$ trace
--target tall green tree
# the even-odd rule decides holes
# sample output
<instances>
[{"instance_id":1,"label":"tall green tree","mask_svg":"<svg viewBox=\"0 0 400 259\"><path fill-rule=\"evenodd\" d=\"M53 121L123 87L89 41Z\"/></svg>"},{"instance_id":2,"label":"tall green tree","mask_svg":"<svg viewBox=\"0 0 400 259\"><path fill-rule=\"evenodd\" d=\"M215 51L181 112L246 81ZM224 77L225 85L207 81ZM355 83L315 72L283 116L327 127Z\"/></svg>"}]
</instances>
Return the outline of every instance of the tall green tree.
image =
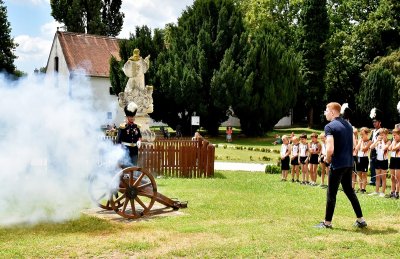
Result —
<instances>
[{"instance_id":1,"label":"tall green tree","mask_svg":"<svg viewBox=\"0 0 400 259\"><path fill-rule=\"evenodd\" d=\"M383 113L383 124L385 127L394 128L394 121L396 114L397 95L393 94L395 87L395 78L392 74L391 71L379 65L371 67L371 70L366 71L363 75L364 79L357 100L358 100L358 104L362 112L369 114L370 110L375 107L380 109Z\"/></svg>"},{"instance_id":2,"label":"tall green tree","mask_svg":"<svg viewBox=\"0 0 400 259\"><path fill-rule=\"evenodd\" d=\"M329 34L329 19L326 4L326 0L304 0L301 10L300 24L301 28L300 43L301 44L300 48L302 52L304 76L304 87L300 93L299 104L303 103L308 110L308 123L311 128L316 121L320 122L321 121L318 114L322 114L323 106L322 102L325 92L324 80L326 65L326 49L325 44Z\"/></svg>"},{"instance_id":3,"label":"tall green tree","mask_svg":"<svg viewBox=\"0 0 400 259\"><path fill-rule=\"evenodd\" d=\"M296 102L297 91L302 81L300 70L301 60L292 48L287 48L279 39L262 31L251 37L242 36L241 44L233 45L226 53L220 69L215 74L213 78L212 85L215 90L221 88L225 91L219 91L221 101L229 101L234 112L240 120L242 131L249 136L262 136L276 124L282 117L287 115Z\"/></svg>"},{"instance_id":4,"label":"tall green tree","mask_svg":"<svg viewBox=\"0 0 400 259\"><path fill-rule=\"evenodd\" d=\"M232 0L196 0L192 6L187 8L178 20L178 25L169 25L166 31L167 51L157 60L159 67L157 74L161 83L159 91L164 93L164 100L160 109L155 102L154 114L173 127L180 123L182 130L188 132L190 128L190 118L194 115L200 116L200 124L211 134L218 134L218 127L227 117L228 103L224 107L216 106L216 97L212 94L211 81L214 74L219 68L225 52L232 45L232 40L235 35L240 36L244 29L239 10Z\"/></svg>"},{"instance_id":5,"label":"tall green tree","mask_svg":"<svg viewBox=\"0 0 400 259\"><path fill-rule=\"evenodd\" d=\"M52 11L51 14L57 22L63 23L67 27L67 31L73 32L93 34L109 36L117 36L122 29L124 14L120 11L122 0L51 0L50 3Z\"/></svg>"},{"instance_id":6,"label":"tall green tree","mask_svg":"<svg viewBox=\"0 0 400 259\"><path fill-rule=\"evenodd\" d=\"M17 46L12 37L10 36L11 30L7 15L7 10L4 4L3 0L0 0L0 72L5 72L9 74L16 74L16 68L14 64L15 56L14 52Z\"/></svg>"}]
</instances>

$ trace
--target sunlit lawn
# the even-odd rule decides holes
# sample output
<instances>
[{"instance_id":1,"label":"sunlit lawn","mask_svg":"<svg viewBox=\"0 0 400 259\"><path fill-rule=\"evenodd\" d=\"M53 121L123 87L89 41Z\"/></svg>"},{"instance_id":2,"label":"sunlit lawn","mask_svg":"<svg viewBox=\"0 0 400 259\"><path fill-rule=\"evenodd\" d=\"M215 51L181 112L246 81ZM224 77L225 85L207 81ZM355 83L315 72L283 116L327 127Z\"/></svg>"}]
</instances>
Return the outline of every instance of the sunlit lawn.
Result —
<instances>
[{"instance_id":1,"label":"sunlit lawn","mask_svg":"<svg viewBox=\"0 0 400 259\"><path fill-rule=\"evenodd\" d=\"M167 178L157 179L158 190L165 195L189 201L188 208L181 210L182 216L159 217L140 221L110 221L88 216L83 216L77 220L56 224L43 224L31 227L23 226L8 228L0 228L0 258L64 258L68 257L85 258L126 258L130 257L159 258L185 257L190 258L230 258L234 257L251 258L332 258L336 257L347 258L400 258L400 201L364 195L359 195L365 217L369 224L368 229L361 230L351 227L355 217L348 201L343 193L339 191L333 230L315 229L311 226L323 219L325 204L325 189L286 182L280 182L280 176L261 173L237 172L216 172L216 177L212 179L179 179Z\"/></svg>"}]
</instances>

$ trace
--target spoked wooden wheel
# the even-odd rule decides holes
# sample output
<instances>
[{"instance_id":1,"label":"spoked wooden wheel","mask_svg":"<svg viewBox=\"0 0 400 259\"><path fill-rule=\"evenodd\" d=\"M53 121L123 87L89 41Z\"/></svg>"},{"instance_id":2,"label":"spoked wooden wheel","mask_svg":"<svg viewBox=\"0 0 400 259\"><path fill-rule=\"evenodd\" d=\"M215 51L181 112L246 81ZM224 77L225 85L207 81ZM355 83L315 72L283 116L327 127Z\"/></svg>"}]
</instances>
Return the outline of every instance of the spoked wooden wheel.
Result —
<instances>
[{"instance_id":1,"label":"spoked wooden wheel","mask_svg":"<svg viewBox=\"0 0 400 259\"><path fill-rule=\"evenodd\" d=\"M112 178L111 176L99 175L97 175L93 174L95 175L90 176L89 183L89 194L92 201L96 203L96 205L104 209L109 210L114 210L111 206L109 198L110 198L111 188L110 182ZM112 192L113 197L118 198L118 192ZM120 207L124 204L118 203L114 206Z\"/></svg>"},{"instance_id":2,"label":"spoked wooden wheel","mask_svg":"<svg viewBox=\"0 0 400 259\"><path fill-rule=\"evenodd\" d=\"M125 218L134 219L138 218L148 213L156 200L157 194L157 186L154 178L147 170L137 167L129 167L124 169L113 178L113 183L119 183L119 185L114 192L116 194L110 196L110 205L115 212Z\"/></svg>"}]
</instances>

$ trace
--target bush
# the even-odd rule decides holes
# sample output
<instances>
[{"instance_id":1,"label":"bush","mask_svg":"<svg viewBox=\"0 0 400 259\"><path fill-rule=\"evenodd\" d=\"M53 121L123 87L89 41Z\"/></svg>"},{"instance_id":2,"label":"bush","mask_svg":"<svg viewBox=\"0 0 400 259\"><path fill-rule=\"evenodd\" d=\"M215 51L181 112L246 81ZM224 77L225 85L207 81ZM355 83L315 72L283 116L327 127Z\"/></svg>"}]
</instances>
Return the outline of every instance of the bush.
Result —
<instances>
[{"instance_id":1,"label":"bush","mask_svg":"<svg viewBox=\"0 0 400 259\"><path fill-rule=\"evenodd\" d=\"M227 145L225 143L223 146L224 149L227 149Z\"/></svg>"},{"instance_id":2,"label":"bush","mask_svg":"<svg viewBox=\"0 0 400 259\"><path fill-rule=\"evenodd\" d=\"M253 147L248 147L247 149L250 151L254 150L253 149Z\"/></svg>"},{"instance_id":3,"label":"bush","mask_svg":"<svg viewBox=\"0 0 400 259\"><path fill-rule=\"evenodd\" d=\"M280 167L279 167L275 165L267 165L265 169L265 173L270 174L280 174L281 172L281 171Z\"/></svg>"}]
</instances>

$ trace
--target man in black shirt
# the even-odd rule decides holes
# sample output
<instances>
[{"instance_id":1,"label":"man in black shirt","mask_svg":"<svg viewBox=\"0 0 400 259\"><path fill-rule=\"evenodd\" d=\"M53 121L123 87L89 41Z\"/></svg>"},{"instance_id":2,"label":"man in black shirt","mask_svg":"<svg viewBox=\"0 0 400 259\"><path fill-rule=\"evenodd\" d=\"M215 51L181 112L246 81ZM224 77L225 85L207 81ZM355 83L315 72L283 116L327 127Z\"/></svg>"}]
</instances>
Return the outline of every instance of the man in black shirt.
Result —
<instances>
[{"instance_id":1,"label":"man in black shirt","mask_svg":"<svg viewBox=\"0 0 400 259\"><path fill-rule=\"evenodd\" d=\"M325 216L325 220L316 226L318 228L332 228L332 220L336 203L336 197L340 183L341 184L344 192L351 203L357 219L353 225L362 229L368 225L364 220L360 204L358 199L352 187L353 151L353 130L351 124L340 116L341 107L339 103L332 102L332 103L327 104L325 114L327 120L330 121L324 128L326 139L326 153L325 162L330 163L329 180L327 192L327 198Z\"/></svg>"}]
</instances>

